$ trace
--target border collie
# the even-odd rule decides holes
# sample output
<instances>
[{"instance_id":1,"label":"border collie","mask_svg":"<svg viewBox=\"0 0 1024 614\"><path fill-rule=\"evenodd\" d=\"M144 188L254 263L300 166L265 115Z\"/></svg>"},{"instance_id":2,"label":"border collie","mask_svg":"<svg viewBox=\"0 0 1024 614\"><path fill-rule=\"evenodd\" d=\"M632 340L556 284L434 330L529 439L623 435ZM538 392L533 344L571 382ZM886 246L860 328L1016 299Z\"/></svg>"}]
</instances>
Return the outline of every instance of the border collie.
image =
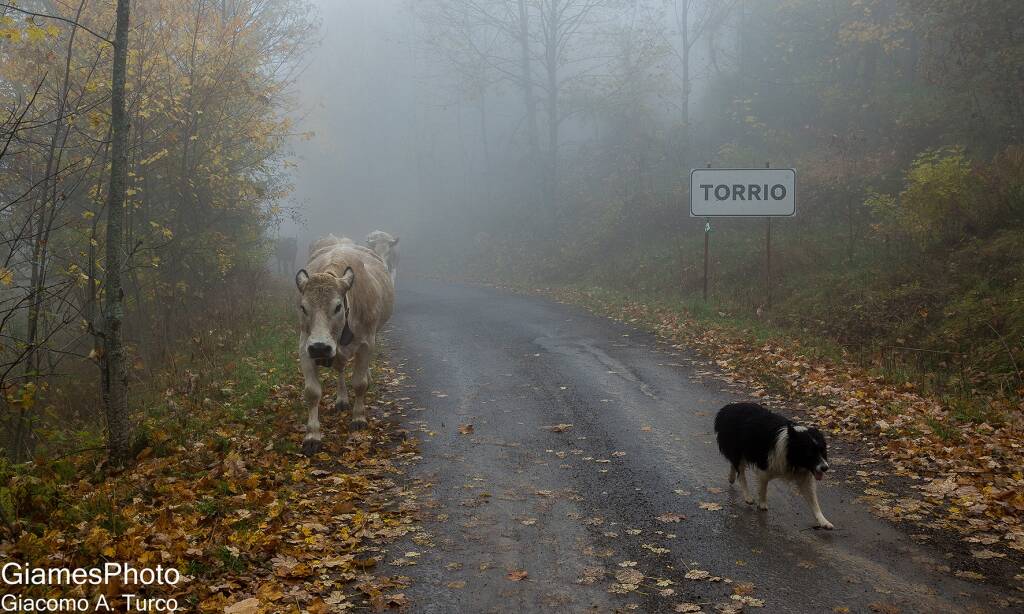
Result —
<instances>
[{"instance_id":1,"label":"border collie","mask_svg":"<svg viewBox=\"0 0 1024 614\"><path fill-rule=\"evenodd\" d=\"M781 478L793 481L815 516L816 528L833 529L833 525L823 515L818 502L815 482L822 479L828 468L826 439L818 429L800 425L755 403L735 403L724 406L717 414L714 424L719 450L730 462L729 483L735 483L737 476L746 503L753 504L754 500L748 489L745 473L746 466L751 465L757 470L758 482L759 510L767 510L767 486L772 479Z\"/></svg>"}]
</instances>

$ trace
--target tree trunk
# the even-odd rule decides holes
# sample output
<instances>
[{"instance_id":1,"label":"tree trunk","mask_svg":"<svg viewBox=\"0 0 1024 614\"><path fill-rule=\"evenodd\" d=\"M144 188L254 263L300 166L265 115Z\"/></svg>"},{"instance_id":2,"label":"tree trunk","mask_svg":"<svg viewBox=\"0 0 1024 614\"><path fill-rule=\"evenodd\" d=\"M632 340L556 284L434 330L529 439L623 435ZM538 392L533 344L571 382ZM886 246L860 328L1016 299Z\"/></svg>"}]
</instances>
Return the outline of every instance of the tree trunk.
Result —
<instances>
[{"instance_id":1,"label":"tree trunk","mask_svg":"<svg viewBox=\"0 0 1024 614\"><path fill-rule=\"evenodd\" d=\"M479 113L481 145L483 153L483 164L482 195L484 198L484 202L490 202L491 190L491 164L486 96L487 91L485 86L480 85L478 90L479 102Z\"/></svg>"},{"instance_id":2,"label":"tree trunk","mask_svg":"<svg viewBox=\"0 0 1024 614\"><path fill-rule=\"evenodd\" d=\"M548 117L548 167L547 192L546 196L549 209L553 211L557 205L559 126L559 87L557 73L557 59L553 48L551 52L552 57L548 61L548 84L549 94L547 103Z\"/></svg>"},{"instance_id":3,"label":"tree trunk","mask_svg":"<svg viewBox=\"0 0 1024 614\"><path fill-rule=\"evenodd\" d=\"M536 161L539 150L538 128L536 104L533 93L529 43L529 16L525 0L518 0L519 18L519 37L522 90L527 116L527 125L528 141L532 158Z\"/></svg>"},{"instance_id":4,"label":"tree trunk","mask_svg":"<svg viewBox=\"0 0 1024 614\"><path fill-rule=\"evenodd\" d=\"M127 170L127 144L129 128L125 102L125 90L129 16L129 0L117 0L116 24L112 76L111 109L111 170L107 204L107 227L106 254L104 347L102 386L107 425L107 436L110 459L113 464L121 465L129 458L131 441L131 427L128 414L126 361L121 329L124 311L122 283L121 279Z\"/></svg>"},{"instance_id":5,"label":"tree trunk","mask_svg":"<svg viewBox=\"0 0 1024 614\"><path fill-rule=\"evenodd\" d=\"M681 102L682 140L685 148L689 149L689 108L691 87L690 62L692 44L690 40L689 25L690 2L684 0L680 17L680 27L682 62L682 91Z\"/></svg>"},{"instance_id":6,"label":"tree trunk","mask_svg":"<svg viewBox=\"0 0 1024 614\"><path fill-rule=\"evenodd\" d=\"M553 213L557 206L558 180L559 180L558 157L560 118L560 89L558 75L560 51L560 39L564 34L563 7L557 0L548 4L548 13L546 17L546 30L544 44L544 65L547 83L546 113L548 122L547 165L545 176L545 198L548 211Z\"/></svg>"}]
</instances>

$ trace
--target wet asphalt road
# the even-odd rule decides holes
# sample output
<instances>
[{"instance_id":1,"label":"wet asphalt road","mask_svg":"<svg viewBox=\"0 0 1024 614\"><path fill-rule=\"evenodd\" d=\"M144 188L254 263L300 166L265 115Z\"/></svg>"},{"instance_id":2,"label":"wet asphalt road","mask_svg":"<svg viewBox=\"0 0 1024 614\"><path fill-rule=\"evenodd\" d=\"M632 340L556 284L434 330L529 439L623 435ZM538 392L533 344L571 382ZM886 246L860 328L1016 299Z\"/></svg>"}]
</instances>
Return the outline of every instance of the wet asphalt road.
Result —
<instances>
[{"instance_id":1,"label":"wet asphalt road","mask_svg":"<svg viewBox=\"0 0 1024 614\"><path fill-rule=\"evenodd\" d=\"M727 466L716 450L711 427L715 410L744 396L716 378L698 376L700 358L659 344L651 335L555 302L481 287L429 281L403 280L385 346L407 377L403 390L417 409L409 413L406 426L421 440L422 460L415 469L432 546L400 545L421 552L416 565L393 570L416 580L407 592L417 612L497 612L672 611L680 602L698 603L708 612L729 599L738 583L753 584L740 590L766 603L763 612L897 611L904 612L994 611L993 596L982 587L935 570L945 557L870 514L854 489L842 484L844 457L832 458L837 469L819 485L822 507L836 531L811 530L813 519L795 492L782 482L772 483L767 513L748 506L726 480ZM613 593L617 573L627 582L636 580L636 570L645 576L638 589L622 594ZM690 569L732 581L685 580ZM564 433L545 427L571 423ZM508 574L524 571L529 575L514 581ZM459 425L472 425L472 433L460 433Z\"/></svg>"}]
</instances>

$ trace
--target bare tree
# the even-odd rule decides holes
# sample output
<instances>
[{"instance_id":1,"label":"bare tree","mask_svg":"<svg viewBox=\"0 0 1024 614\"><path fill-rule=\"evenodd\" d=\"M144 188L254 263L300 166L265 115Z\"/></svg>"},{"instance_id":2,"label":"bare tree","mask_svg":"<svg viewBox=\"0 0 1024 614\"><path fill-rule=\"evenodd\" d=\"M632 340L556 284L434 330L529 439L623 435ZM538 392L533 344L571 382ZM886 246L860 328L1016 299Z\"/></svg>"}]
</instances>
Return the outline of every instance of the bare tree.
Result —
<instances>
[{"instance_id":1,"label":"bare tree","mask_svg":"<svg viewBox=\"0 0 1024 614\"><path fill-rule=\"evenodd\" d=\"M689 135L691 96L693 91L694 71L693 62L694 50L699 42L720 26L736 4L736 0L667 0L673 5L678 35L678 45L674 46L680 67L680 85L681 89L680 108L684 143L688 141Z\"/></svg>"},{"instance_id":2,"label":"bare tree","mask_svg":"<svg viewBox=\"0 0 1024 614\"><path fill-rule=\"evenodd\" d=\"M598 18L599 10L609 6L608 0L534 0L535 9L538 15L538 30L536 34L538 59L544 73L542 88L545 94L545 104L547 124L547 171L545 179L545 195L548 206L554 208L558 199L560 127L567 114L562 104L562 94L567 84L587 73L587 67L570 72L564 70L571 58L573 42Z\"/></svg>"}]
</instances>

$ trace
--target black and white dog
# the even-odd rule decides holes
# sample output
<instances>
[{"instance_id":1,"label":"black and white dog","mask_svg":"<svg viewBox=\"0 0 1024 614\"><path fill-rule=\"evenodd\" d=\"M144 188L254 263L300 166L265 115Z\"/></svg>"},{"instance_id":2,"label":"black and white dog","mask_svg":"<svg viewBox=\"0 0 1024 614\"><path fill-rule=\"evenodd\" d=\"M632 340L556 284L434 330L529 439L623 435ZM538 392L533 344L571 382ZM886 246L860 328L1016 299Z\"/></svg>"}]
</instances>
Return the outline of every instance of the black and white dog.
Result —
<instances>
[{"instance_id":1,"label":"black and white dog","mask_svg":"<svg viewBox=\"0 0 1024 614\"><path fill-rule=\"evenodd\" d=\"M733 403L722 408L716 416L714 426L720 451L730 461L729 484L734 483L737 477L745 500L749 505L754 502L747 485L745 470L749 464L756 468L758 476L758 509L767 510L766 496L768 484L772 479L781 478L793 481L811 509L816 519L816 527L833 530L833 525L824 517L818 502L815 482L822 479L829 466L827 459L827 443L819 429L800 425L755 403Z\"/></svg>"}]
</instances>

